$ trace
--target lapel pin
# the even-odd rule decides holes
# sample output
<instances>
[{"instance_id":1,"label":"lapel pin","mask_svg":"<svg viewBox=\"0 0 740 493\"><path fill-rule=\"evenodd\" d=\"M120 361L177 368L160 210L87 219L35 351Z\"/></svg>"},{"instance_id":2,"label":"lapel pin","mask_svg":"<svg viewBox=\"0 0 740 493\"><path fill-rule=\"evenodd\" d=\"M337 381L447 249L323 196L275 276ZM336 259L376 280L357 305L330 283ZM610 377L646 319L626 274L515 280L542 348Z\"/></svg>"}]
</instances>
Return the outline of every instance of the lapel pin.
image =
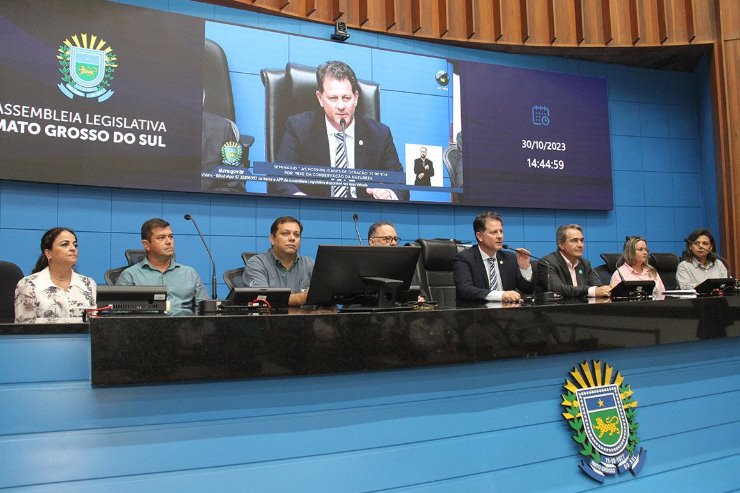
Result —
<instances>
[{"instance_id":1,"label":"lapel pin","mask_svg":"<svg viewBox=\"0 0 740 493\"><path fill-rule=\"evenodd\" d=\"M361 146L364 144L363 140L359 140L358 145Z\"/></svg>"}]
</instances>

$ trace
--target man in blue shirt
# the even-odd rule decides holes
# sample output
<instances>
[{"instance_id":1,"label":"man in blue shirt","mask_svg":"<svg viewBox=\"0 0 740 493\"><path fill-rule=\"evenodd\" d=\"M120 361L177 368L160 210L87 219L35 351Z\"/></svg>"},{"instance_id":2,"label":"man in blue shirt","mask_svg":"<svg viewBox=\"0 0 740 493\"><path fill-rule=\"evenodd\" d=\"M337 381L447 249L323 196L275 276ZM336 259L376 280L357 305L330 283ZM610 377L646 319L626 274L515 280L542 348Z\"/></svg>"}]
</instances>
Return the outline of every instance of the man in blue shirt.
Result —
<instances>
[{"instance_id":1,"label":"man in blue shirt","mask_svg":"<svg viewBox=\"0 0 740 493\"><path fill-rule=\"evenodd\" d=\"M314 265L314 259L298 255L303 227L299 220L291 216L283 216L276 219L271 226L269 240L272 246L267 251L252 257L247 261L243 276L244 284L251 287L286 287L292 289L289 301L290 306L299 306L305 303L307 296Z\"/></svg>"},{"instance_id":2,"label":"man in blue shirt","mask_svg":"<svg viewBox=\"0 0 740 493\"><path fill-rule=\"evenodd\" d=\"M203 283L195 269L175 262L174 237L169 223L159 218L152 218L143 224L141 230L141 241L148 255L142 261L130 267L122 272L116 283L118 285L166 286L168 291L168 312L173 315L193 315L196 307L200 301L209 299Z\"/></svg>"}]
</instances>

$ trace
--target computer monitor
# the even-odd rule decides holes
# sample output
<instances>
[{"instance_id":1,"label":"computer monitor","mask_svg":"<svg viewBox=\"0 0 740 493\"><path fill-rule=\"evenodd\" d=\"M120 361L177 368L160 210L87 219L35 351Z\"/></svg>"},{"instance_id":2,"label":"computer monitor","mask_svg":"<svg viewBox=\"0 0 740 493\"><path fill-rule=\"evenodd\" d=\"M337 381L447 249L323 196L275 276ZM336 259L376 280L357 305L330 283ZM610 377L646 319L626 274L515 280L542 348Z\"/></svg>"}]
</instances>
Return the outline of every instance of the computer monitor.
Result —
<instances>
[{"instance_id":1,"label":"computer monitor","mask_svg":"<svg viewBox=\"0 0 740 493\"><path fill-rule=\"evenodd\" d=\"M646 299L652 297L653 291L655 287L655 281L649 280L632 280L628 281L623 281L613 287L611 291L611 295L612 299Z\"/></svg>"},{"instance_id":2,"label":"computer monitor","mask_svg":"<svg viewBox=\"0 0 740 493\"><path fill-rule=\"evenodd\" d=\"M99 285L97 291L96 304L99 309L110 305L109 310L100 310L97 314L124 315L157 314L164 314L167 307L167 286L115 286Z\"/></svg>"},{"instance_id":3,"label":"computer monitor","mask_svg":"<svg viewBox=\"0 0 740 493\"><path fill-rule=\"evenodd\" d=\"M342 310L387 310L403 308L396 303L408 292L416 267L420 251L418 246L389 247L371 246L319 245L306 304L312 307L339 304Z\"/></svg>"},{"instance_id":4,"label":"computer monitor","mask_svg":"<svg viewBox=\"0 0 740 493\"><path fill-rule=\"evenodd\" d=\"M702 295L719 294L720 292L727 293L733 290L735 285L735 279L731 277L726 278L711 278L704 281L695 287L696 293Z\"/></svg>"}]
</instances>

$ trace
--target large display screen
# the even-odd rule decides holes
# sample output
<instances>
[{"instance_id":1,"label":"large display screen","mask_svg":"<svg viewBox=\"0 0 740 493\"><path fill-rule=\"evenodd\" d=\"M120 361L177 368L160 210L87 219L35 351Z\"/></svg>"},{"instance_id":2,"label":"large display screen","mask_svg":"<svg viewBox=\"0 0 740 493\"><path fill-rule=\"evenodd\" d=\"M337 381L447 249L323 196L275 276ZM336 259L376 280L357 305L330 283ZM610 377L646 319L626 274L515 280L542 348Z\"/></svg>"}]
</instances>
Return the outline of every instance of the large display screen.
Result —
<instances>
[{"instance_id":1,"label":"large display screen","mask_svg":"<svg viewBox=\"0 0 740 493\"><path fill-rule=\"evenodd\" d=\"M6 0L0 6L0 142L2 179L177 191L326 198L337 200L380 200L512 207L612 209L612 191L606 83L604 79L429 57L221 23L96 0L64 0L53 2Z\"/></svg>"}]
</instances>

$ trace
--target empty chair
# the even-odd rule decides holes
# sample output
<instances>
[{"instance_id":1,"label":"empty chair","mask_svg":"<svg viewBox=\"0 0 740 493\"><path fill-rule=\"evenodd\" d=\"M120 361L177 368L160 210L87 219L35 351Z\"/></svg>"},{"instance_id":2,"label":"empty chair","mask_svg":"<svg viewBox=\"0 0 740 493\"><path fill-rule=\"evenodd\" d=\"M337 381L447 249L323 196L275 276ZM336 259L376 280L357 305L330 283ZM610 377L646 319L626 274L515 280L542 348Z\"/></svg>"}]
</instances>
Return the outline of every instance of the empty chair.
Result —
<instances>
[{"instance_id":1,"label":"empty chair","mask_svg":"<svg viewBox=\"0 0 740 493\"><path fill-rule=\"evenodd\" d=\"M4 261L0 261L0 323L13 323L15 318L14 305L15 289L18 282L24 277L20 268L15 263Z\"/></svg>"},{"instance_id":2,"label":"empty chair","mask_svg":"<svg viewBox=\"0 0 740 493\"><path fill-rule=\"evenodd\" d=\"M229 290L233 289L235 287L245 287L242 276L245 268L243 267L236 268L227 270L223 272L223 278Z\"/></svg>"},{"instance_id":3,"label":"empty chair","mask_svg":"<svg viewBox=\"0 0 740 493\"><path fill-rule=\"evenodd\" d=\"M232 122L236 122L230 73L227 59L222 47L212 40L205 38L204 75L204 111L218 115ZM249 150L255 139L250 135L241 134L240 139L243 149L242 163L248 165Z\"/></svg>"},{"instance_id":4,"label":"empty chair","mask_svg":"<svg viewBox=\"0 0 740 493\"><path fill-rule=\"evenodd\" d=\"M453 260L458 252L458 246L454 240L442 239L417 239L416 243L421 247L420 261L418 266L420 289L429 296L429 300L446 304L453 304L456 299L456 288L453 280L452 267Z\"/></svg>"},{"instance_id":5,"label":"empty chair","mask_svg":"<svg viewBox=\"0 0 740 493\"><path fill-rule=\"evenodd\" d=\"M606 263L594 268L594 272L603 284L610 284L611 278L616 269L623 263L622 258L622 253L601 253L600 256L604 261Z\"/></svg>"},{"instance_id":6,"label":"empty chair","mask_svg":"<svg viewBox=\"0 0 740 493\"><path fill-rule=\"evenodd\" d=\"M675 253L651 253L651 262L658 272L664 285L667 290L678 289L678 284L676 278L676 271L681 259Z\"/></svg>"}]
</instances>

